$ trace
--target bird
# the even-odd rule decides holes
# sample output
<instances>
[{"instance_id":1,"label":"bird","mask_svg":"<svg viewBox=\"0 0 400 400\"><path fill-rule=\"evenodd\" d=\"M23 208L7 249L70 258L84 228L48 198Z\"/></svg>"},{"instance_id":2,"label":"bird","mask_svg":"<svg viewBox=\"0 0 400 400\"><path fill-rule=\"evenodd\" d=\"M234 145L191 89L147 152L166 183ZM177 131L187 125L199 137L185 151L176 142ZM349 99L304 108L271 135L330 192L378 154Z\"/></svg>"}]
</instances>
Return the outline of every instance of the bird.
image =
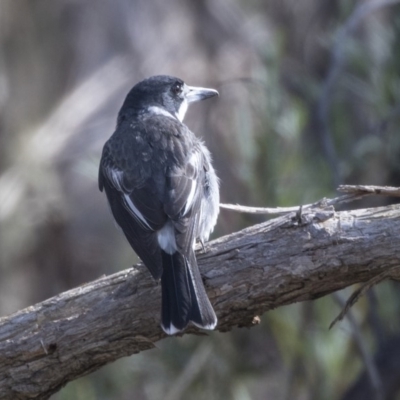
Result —
<instances>
[{"instance_id":1,"label":"bird","mask_svg":"<svg viewBox=\"0 0 400 400\"><path fill-rule=\"evenodd\" d=\"M98 182L100 191L104 190L114 218L130 245L148 269L155 280L161 280L161 326L166 334L173 335L183 330L191 323L202 329L213 330L217 324L217 317L206 293L199 270L194 249L198 241L204 246L216 224L219 211L219 181L212 164L211 154L205 145L183 122L188 107L191 103L217 96L219 92L214 89L188 86L184 81L176 77L165 75L156 75L140 81L129 91L118 114L116 128L109 140L105 143L100 161Z\"/></svg>"}]
</instances>

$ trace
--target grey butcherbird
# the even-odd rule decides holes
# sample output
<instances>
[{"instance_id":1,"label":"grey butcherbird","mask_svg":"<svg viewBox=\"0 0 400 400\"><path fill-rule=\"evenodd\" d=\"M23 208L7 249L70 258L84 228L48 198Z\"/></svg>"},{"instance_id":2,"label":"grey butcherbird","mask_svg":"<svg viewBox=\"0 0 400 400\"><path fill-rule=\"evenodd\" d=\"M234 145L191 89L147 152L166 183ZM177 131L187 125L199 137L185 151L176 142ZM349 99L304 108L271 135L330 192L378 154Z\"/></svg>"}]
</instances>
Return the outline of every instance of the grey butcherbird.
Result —
<instances>
[{"instance_id":1,"label":"grey butcherbird","mask_svg":"<svg viewBox=\"0 0 400 400\"><path fill-rule=\"evenodd\" d=\"M219 190L218 179L212 166L210 153L201 140L197 138L182 121L190 103L218 95L217 90L187 86L181 79L169 76L154 76L138 83L129 92L118 115L116 130L104 146L99 171L99 187L101 191L105 190L114 218L123 231L131 246L157 280L161 278L162 294L162 311L161 324L164 331L171 335L183 330L190 322L203 329L215 329L217 318L205 291L199 271L194 251L196 240L203 242L207 240L216 223L219 210Z\"/></svg>"}]
</instances>

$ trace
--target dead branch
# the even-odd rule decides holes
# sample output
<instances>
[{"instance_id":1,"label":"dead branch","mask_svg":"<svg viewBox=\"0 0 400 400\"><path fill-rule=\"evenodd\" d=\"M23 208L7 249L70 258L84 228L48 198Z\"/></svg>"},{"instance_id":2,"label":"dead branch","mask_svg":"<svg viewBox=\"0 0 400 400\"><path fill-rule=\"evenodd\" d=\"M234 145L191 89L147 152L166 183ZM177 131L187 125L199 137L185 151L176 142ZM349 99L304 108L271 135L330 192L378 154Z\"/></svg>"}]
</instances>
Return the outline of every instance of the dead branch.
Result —
<instances>
[{"instance_id":1,"label":"dead branch","mask_svg":"<svg viewBox=\"0 0 400 400\"><path fill-rule=\"evenodd\" d=\"M396 197L400 197L400 188L396 187L386 186L359 185L358 185L340 185L337 190L343 193L352 194L353 196L374 195L380 195Z\"/></svg>"},{"instance_id":2,"label":"dead branch","mask_svg":"<svg viewBox=\"0 0 400 400\"><path fill-rule=\"evenodd\" d=\"M219 318L218 331L225 332L237 326L251 327L268 310L291 303L315 299L356 283L367 282L386 271L388 278L398 279L399 274L400 206L389 206L352 211L335 212L332 207L302 209L301 213L291 213L218 239L208 244L206 252L198 254L199 263L208 293ZM47 399L68 382L91 372L116 359L154 347L154 343L165 336L159 326L160 288L151 278L145 267L139 266L102 278L0 319L0 399ZM195 328L190 328L186 333L199 333Z\"/></svg>"}]
</instances>

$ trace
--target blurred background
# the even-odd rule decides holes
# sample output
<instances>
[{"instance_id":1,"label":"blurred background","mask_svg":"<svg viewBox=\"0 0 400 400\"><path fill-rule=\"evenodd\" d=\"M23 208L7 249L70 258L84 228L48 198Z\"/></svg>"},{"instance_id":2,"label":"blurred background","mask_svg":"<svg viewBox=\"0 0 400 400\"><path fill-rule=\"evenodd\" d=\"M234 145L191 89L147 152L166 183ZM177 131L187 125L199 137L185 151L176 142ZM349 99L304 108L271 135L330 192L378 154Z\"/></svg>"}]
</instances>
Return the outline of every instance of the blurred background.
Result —
<instances>
[{"instance_id":1,"label":"blurred background","mask_svg":"<svg viewBox=\"0 0 400 400\"><path fill-rule=\"evenodd\" d=\"M97 170L103 144L113 132L118 111L129 89L140 79L156 74L170 74L183 78L188 84L217 88L221 97L191 107L186 122L193 131L202 136L213 155L221 184L221 202L270 207L298 205L333 196L339 183L400 186L400 1L264 0L57 0L0 0L0 315L5 315L83 283L131 266L138 260L114 225L104 197L97 189ZM354 307L349 318L329 331L328 327L352 289L319 300L280 308L264 315L258 327L200 337L171 338L157 343L157 348L118 361L68 385L51 400L134 399L337 400L400 399L400 292L397 284L388 281L375 288ZM261 216L242 215L222 210L214 238L264 220ZM349 206L358 207L387 204L390 200L375 199Z\"/></svg>"}]
</instances>

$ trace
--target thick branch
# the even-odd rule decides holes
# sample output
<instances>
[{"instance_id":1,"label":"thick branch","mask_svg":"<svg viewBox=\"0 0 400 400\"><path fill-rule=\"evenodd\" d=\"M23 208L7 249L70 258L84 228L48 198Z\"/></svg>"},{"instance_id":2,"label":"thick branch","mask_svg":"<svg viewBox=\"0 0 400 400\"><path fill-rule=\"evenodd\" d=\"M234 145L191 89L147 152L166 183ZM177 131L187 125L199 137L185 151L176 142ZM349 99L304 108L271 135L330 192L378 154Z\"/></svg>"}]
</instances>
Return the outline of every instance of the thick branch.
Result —
<instances>
[{"instance_id":1,"label":"thick branch","mask_svg":"<svg viewBox=\"0 0 400 400\"><path fill-rule=\"evenodd\" d=\"M400 208L396 206L335 213L332 209L304 210L302 215L292 213L208 243L206 253L198 255L199 263L211 301L219 318L218 331L228 331L236 326L250 326L258 321L258 316L271 309L295 302L315 299L358 282L369 280L386 270L391 270L389 277L397 278L400 261ZM152 348L164 335L159 326L160 288L150 277L144 266L138 266L73 289L0 320L0 398L12 400L21 399L46 399L68 382L118 358ZM188 332L197 332L193 327Z\"/></svg>"}]
</instances>

